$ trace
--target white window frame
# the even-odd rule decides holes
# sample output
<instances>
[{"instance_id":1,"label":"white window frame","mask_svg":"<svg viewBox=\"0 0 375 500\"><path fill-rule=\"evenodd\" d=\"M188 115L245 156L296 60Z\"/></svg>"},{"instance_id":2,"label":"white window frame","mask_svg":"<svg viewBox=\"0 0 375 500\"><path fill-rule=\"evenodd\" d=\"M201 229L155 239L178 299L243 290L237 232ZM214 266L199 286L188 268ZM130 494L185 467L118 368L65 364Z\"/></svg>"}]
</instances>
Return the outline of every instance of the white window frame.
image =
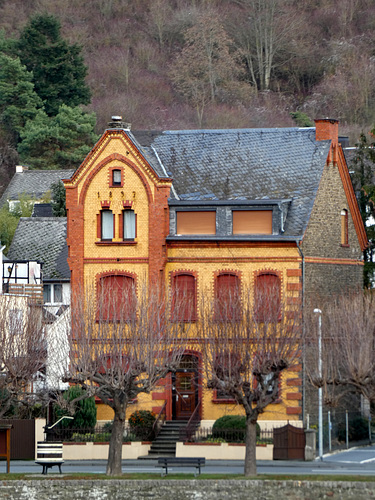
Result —
<instances>
[{"instance_id":1,"label":"white window frame","mask_svg":"<svg viewBox=\"0 0 375 500\"><path fill-rule=\"evenodd\" d=\"M132 210L124 210L123 217L123 239L126 240L134 240L136 236L136 215L134 211Z\"/></svg>"}]
</instances>

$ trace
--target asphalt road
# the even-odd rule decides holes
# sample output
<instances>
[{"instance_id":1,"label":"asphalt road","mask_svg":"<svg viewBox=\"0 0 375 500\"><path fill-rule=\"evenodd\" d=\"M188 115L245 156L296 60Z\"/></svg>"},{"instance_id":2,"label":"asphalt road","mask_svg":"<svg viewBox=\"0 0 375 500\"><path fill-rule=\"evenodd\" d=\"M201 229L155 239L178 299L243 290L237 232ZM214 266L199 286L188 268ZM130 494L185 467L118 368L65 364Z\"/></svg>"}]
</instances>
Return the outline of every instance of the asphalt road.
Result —
<instances>
[{"instance_id":1,"label":"asphalt road","mask_svg":"<svg viewBox=\"0 0 375 500\"><path fill-rule=\"evenodd\" d=\"M371 476L375 475L375 445L352 449L324 456L323 461L317 460L312 462L294 461L257 461L258 474L301 474L352 475ZM62 473L88 473L105 474L106 460L93 460L91 461L66 461L62 466ZM234 474L243 474L243 461L207 460L203 473ZM123 473L141 472L159 475L161 471L156 460L123 460ZM10 471L14 473L41 474L42 467L31 461L11 461ZM175 468L171 467L169 472L192 472L192 468ZM48 470L49 475L59 476L58 467ZM0 472L6 472L6 464L3 460L0 464Z\"/></svg>"}]
</instances>

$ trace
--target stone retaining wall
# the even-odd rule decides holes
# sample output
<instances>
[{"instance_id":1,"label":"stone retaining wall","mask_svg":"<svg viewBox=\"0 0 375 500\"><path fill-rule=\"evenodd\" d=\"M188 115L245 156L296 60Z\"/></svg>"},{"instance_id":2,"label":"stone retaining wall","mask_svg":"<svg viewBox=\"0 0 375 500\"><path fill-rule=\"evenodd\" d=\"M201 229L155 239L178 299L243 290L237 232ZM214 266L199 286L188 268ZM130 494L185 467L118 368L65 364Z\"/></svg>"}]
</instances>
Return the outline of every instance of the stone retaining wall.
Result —
<instances>
[{"instance_id":1,"label":"stone retaining wall","mask_svg":"<svg viewBox=\"0 0 375 500\"><path fill-rule=\"evenodd\" d=\"M237 500L305 500L322 499L345 500L353 499L358 500L368 500L375 497L375 483L354 482L336 482L330 481L320 482L298 481L220 480L148 480L140 481L118 480L59 480L51 478L48 480L12 481L3 481L0 485L0 497L9 500L25 500L29 499L48 500L77 500L81 499L90 500L142 500L146 499L167 500L174 498L181 500L227 500L235 498Z\"/></svg>"}]
</instances>

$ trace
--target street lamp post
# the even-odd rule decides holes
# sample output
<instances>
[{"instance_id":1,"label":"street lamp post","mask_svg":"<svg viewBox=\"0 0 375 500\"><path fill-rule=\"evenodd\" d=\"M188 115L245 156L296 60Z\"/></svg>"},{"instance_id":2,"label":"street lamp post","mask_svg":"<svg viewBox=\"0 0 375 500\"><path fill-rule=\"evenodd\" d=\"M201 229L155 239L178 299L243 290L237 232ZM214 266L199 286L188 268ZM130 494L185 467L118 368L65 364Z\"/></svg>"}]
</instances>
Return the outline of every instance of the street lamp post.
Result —
<instances>
[{"instance_id":1,"label":"street lamp post","mask_svg":"<svg viewBox=\"0 0 375 500\"><path fill-rule=\"evenodd\" d=\"M318 389L318 439L319 457L322 462L323 459L323 419L322 396L322 385ZM319 309L314 309L314 313L318 314L318 364L319 378L321 383L322 377L322 311Z\"/></svg>"}]
</instances>

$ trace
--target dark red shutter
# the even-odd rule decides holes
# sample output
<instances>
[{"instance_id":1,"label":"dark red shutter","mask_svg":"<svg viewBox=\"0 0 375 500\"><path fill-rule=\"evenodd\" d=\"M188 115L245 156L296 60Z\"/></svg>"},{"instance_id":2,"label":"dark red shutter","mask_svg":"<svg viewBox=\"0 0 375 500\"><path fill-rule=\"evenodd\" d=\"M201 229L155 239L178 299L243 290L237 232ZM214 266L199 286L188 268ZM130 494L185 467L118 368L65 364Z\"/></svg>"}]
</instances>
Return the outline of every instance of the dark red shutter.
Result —
<instances>
[{"instance_id":1,"label":"dark red shutter","mask_svg":"<svg viewBox=\"0 0 375 500\"><path fill-rule=\"evenodd\" d=\"M240 303L240 285L238 276L229 273L219 275L216 280L216 286L215 319L225 321L239 320L241 308Z\"/></svg>"},{"instance_id":2,"label":"dark red shutter","mask_svg":"<svg viewBox=\"0 0 375 500\"><path fill-rule=\"evenodd\" d=\"M281 290L280 279L277 275L265 273L258 276L256 280L254 299L254 314L256 321L263 322L275 322L280 319L281 307Z\"/></svg>"},{"instance_id":3,"label":"dark red shutter","mask_svg":"<svg viewBox=\"0 0 375 500\"><path fill-rule=\"evenodd\" d=\"M101 278L101 282L99 300L100 319L104 321L125 321L129 320L134 309L134 281L131 277L119 275L112 275Z\"/></svg>"},{"instance_id":4,"label":"dark red shutter","mask_svg":"<svg viewBox=\"0 0 375 500\"><path fill-rule=\"evenodd\" d=\"M173 299L172 318L173 319L186 322L191 321L196 319L196 304L195 281L194 276L186 274L181 274L174 277L174 287L172 301Z\"/></svg>"},{"instance_id":5,"label":"dark red shutter","mask_svg":"<svg viewBox=\"0 0 375 500\"><path fill-rule=\"evenodd\" d=\"M101 213L97 214L97 238L100 239L101 239Z\"/></svg>"}]
</instances>

